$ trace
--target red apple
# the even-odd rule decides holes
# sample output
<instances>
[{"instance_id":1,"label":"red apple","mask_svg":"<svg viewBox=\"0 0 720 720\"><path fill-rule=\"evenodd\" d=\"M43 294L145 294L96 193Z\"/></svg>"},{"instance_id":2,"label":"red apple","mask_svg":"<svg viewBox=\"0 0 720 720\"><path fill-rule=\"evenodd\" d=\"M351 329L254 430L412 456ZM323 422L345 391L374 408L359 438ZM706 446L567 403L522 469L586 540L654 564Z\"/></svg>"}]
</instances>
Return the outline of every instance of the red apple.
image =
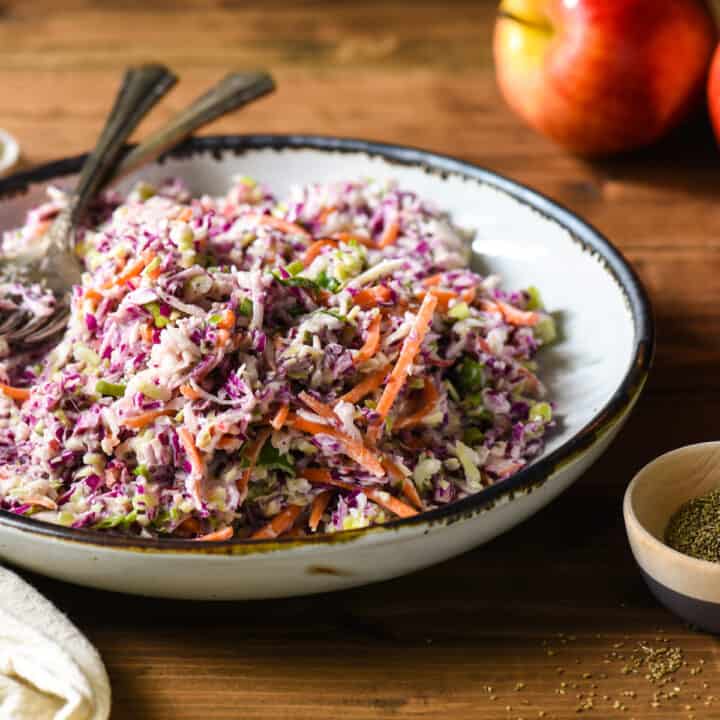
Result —
<instances>
[{"instance_id":1,"label":"red apple","mask_svg":"<svg viewBox=\"0 0 720 720\"><path fill-rule=\"evenodd\" d=\"M711 120L718 143L720 143L720 46L716 50L711 64L708 85L707 97Z\"/></svg>"},{"instance_id":2,"label":"red apple","mask_svg":"<svg viewBox=\"0 0 720 720\"><path fill-rule=\"evenodd\" d=\"M651 144L683 119L701 96L716 40L716 26L707 5L700 0L502 0L495 32L494 51L498 84L508 104L531 126L572 151L589 155L607 154Z\"/></svg>"}]
</instances>

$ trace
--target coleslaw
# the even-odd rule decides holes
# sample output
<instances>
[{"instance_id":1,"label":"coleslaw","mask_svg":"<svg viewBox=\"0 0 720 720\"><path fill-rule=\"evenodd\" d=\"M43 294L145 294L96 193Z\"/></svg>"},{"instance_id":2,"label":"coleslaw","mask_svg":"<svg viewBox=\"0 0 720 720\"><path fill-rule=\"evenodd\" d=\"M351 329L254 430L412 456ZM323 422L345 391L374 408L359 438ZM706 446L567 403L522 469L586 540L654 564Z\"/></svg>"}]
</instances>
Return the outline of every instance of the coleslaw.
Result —
<instances>
[{"instance_id":1,"label":"coleslaw","mask_svg":"<svg viewBox=\"0 0 720 720\"><path fill-rule=\"evenodd\" d=\"M354 529L407 517L461 499L517 472L542 451L545 434L554 425L553 408L537 375L536 352L555 338L555 327L536 290L504 291L497 276L483 277L468 268L468 241L443 212L393 183L370 180L298 186L282 201L251 178L237 178L224 196L193 196L180 180L138 185L125 197L110 192L97 202L77 237L85 273L73 291L71 320L59 342L30 358L0 350L0 508L54 523L152 537L181 537L211 540L297 536ZM56 190L46 204L30 212L23 227L3 234L4 252L40 238L66 199ZM40 288L3 288L4 303L50 313L54 300Z\"/></svg>"}]
</instances>

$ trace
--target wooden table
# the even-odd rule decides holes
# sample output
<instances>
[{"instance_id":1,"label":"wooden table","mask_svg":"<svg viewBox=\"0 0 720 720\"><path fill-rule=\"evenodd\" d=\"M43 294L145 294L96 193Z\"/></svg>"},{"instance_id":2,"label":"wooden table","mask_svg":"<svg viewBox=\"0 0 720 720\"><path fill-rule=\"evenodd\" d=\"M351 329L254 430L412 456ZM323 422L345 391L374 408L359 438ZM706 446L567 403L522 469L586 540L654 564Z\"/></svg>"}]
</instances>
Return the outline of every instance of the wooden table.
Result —
<instances>
[{"instance_id":1,"label":"wooden table","mask_svg":"<svg viewBox=\"0 0 720 720\"><path fill-rule=\"evenodd\" d=\"M240 0L113 2L0 1L0 124L19 136L28 165L86 149L94 141L125 64L150 58L164 60L180 71L184 80L157 112L154 126L231 67L271 67L279 82L277 95L215 125L211 131L319 132L419 145L477 162L535 187L566 204L604 231L634 264L652 295L657 316L659 346L652 381L625 431L604 458L563 497L522 526L477 551L403 579L329 596L253 603L203 604L129 598L86 590L33 577L38 587L70 615L100 649L112 679L116 720L383 718L570 718L592 700L591 718L720 718L720 672L719 644L712 638L694 632L656 605L641 581L627 547L621 517L621 496L634 471L654 456L683 443L718 437L720 386L720 272L719 155L702 117L657 147L620 160L592 165L572 157L526 129L505 107L495 89L490 44L495 2L396 2L244 2ZM662 691L678 687L680 696L651 705L656 688L643 677L623 674L624 659L641 641L659 647L664 639L683 649L688 663Z\"/></svg>"}]
</instances>

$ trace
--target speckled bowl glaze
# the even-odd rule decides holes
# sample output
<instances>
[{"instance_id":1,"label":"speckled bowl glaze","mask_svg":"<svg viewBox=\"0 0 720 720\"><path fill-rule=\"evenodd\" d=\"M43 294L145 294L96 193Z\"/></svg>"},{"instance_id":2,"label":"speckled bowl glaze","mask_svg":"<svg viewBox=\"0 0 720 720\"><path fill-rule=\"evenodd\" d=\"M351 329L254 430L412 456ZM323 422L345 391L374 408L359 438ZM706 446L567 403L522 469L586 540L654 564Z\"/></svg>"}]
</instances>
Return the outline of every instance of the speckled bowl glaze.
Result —
<instances>
[{"instance_id":1,"label":"speckled bowl glaze","mask_svg":"<svg viewBox=\"0 0 720 720\"><path fill-rule=\"evenodd\" d=\"M653 325L647 297L631 268L608 241L574 215L528 188L468 163L416 149L323 136L210 136L190 141L160 163L144 168L141 175L152 181L175 175L186 180L194 192L224 193L233 174L251 175L282 195L292 184L363 177L392 178L449 211L455 224L474 232L474 262L480 271L500 273L507 287L538 286L549 309L556 312L562 337L541 355L542 377L558 407L560 421L543 455L516 475L457 503L383 526L299 540L205 543L182 540L139 540L59 527L0 511L0 558L25 568L76 583L130 593L181 598L230 599L288 596L340 589L390 578L436 563L484 543L520 523L555 498L598 458L617 434L643 388L653 353ZM27 208L40 201L47 185L71 182L83 159L75 157L0 181L0 228L18 224Z\"/></svg>"},{"instance_id":2,"label":"speckled bowl glaze","mask_svg":"<svg viewBox=\"0 0 720 720\"><path fill-rule=\"evenodd\" d=\"M720 564L690 557L672 549L664 543L664 535L670 519L677 509L685 502L720 487L720 441L686 446L661 456L642 469L627 488L624 500L624 519L631 548L644 578L655 597L670 610L696 626L716 634L720 632Z\"/></svg>"}]
</instances>

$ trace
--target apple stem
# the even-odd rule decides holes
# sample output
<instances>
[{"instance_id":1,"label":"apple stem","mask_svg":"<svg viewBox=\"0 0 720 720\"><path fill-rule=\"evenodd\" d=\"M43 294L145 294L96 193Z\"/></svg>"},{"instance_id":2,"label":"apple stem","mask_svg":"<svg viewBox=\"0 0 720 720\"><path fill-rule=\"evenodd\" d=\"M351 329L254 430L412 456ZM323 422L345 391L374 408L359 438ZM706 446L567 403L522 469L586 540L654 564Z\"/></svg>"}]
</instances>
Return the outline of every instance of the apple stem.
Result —
<instances>
[{"instance_id":1,"label":"apple stem","mask_svg":"<svg viewBox=\"0 0 720 720\"><path fill-rule=\"evenodd\" d=\"M531 22L503 9L498 9L498 18L505 19L516 22L530 28L532 28L546 33L552 29L549 25L539 23Z\"/></svg>"}]
</instances>

